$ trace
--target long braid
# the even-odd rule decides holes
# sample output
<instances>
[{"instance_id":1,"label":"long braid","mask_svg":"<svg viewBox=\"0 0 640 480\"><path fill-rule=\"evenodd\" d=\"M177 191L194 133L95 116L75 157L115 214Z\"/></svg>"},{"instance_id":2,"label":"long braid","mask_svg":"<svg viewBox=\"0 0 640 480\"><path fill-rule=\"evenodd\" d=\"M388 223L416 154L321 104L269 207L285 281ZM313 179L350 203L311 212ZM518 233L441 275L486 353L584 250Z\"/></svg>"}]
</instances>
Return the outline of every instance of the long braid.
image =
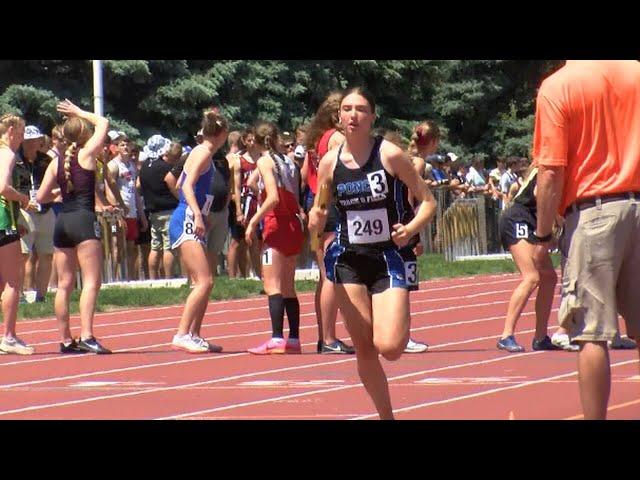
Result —
<instances>
[{"instance_id":1,"label":"long braid","mask_svg":"<svg viewBox=\"0 0 640 480\"><path fill-rule=\"evenodd\" d=\"M70 146L67 149L65 153L64 166L63 164L65 180L67 185L67 192L73 191L74 187L71 177L71 158L76 155L77 155L78 147L76 142L72 142Z\"/></svg>"}]
</instances>

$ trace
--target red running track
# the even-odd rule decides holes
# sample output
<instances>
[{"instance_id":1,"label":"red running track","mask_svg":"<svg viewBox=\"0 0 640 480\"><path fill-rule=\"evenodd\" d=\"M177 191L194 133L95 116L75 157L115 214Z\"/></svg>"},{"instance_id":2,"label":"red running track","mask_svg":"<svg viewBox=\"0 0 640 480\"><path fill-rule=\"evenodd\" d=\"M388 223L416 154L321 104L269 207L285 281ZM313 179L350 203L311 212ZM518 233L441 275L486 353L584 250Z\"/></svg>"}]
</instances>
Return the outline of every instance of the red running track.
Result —
<instances>
[{"instance_id":1,"label":"red running track","mask_svg":"<svg viewBox=\"0 0 640 480\"><path fill-rule=\"evenodd\" d=\"M175 331L182 307L143 308L96 315L96 336L117 353L109 356L62 356L57 354L58 342L54 318L19 322L18 333L38 350L32 357L0 356L0 419L369 419L378 417L357 376L355 356L315 355L316 326L312 294L300 295L303 355L251 356L245 349L269 338L270 326L265 297L209 303L202 332L210 340L225 347L222 354L192 355L171 350L169 343ZM502 327L508 299L519 278L515 275L491 275L423 282L420 290L412 295L412 338L430 343L430 351L423 354L406 354L397 362L382 361L388 376L394 408L398 419L560 419L581 418L577 379L577 354L567 352L533 352L530 348L534 325L534 298L528 304L518 326L517 339L528 348L524 354L507 354L494 348ZM636 350L611 352L613 382L609 413L611 419L640 419L640 379ZM340 338L349 338L341 321L337 328ZM556 325L556 309L549 324ZM78 318L71 319L78 334Z\"/></svg>"}]
</instances>

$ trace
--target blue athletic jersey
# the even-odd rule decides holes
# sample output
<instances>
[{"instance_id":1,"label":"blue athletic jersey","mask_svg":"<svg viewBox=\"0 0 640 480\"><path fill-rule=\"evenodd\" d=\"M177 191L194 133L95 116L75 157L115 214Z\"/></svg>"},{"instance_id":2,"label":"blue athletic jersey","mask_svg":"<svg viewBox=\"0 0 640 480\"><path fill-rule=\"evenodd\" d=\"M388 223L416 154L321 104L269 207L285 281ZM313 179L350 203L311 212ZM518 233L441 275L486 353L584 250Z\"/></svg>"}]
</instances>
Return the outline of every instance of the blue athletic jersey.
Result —
<instances>
[{"instance_id":1,"label":"blue athletic jersey","mask_svg":"<svg viewBox=\"0 0 640 480\"><path fill-rule=\"evenodd\" d=\"M181 188L186 178L187 173L184 170L180 179L179 204L172 214L169 225L169 237L172 250L176 248L186 240L193 240L201 243L205 242L204 238L197 238L194 233L195 225L195 217L191 209L188 205ZM204 218L208 215L214 196L210 193L214 172L213 162L210 162L209 169L200 175L194 186L194 191L197 202Z\"/></svg>"},{"instance_id":2,"label":"blue athletic jersey","mask_svg":"<svg viewBox=\"0 0 640 480\"><path fill-rule=\"evenodd\" d=\"M196 199L199 207L202 211L203 215L208 215L212 200L213 200L210 190L214 173L213 162L210 162L209 168L206 172L202 173L196 182L194 188ZM188 205L182 189L182 186L187 175L186 171L184 169L180 179L179 204L178 208L181 206L187 207Z\"/></svg>"}]
</instances>

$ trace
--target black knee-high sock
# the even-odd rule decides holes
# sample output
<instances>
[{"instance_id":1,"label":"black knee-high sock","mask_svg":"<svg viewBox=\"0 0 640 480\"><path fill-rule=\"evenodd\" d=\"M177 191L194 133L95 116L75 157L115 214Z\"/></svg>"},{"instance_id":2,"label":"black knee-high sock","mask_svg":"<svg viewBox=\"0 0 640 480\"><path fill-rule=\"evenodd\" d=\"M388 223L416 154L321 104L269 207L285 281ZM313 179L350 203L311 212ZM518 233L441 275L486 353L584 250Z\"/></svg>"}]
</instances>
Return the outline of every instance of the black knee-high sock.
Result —
<instances>
[{"instance_id":1,"label":"black knee-high sock","mask_svg":"<svg viewBox=\"0 0 640 480\"><path fill-rule=\"evenodd\" d=\"M300 305L297 297L292 298L284 298L284 307L285 307L289 325L289 338L299 339L300 311Z\"/></svg>"},{"instance_id":2,"label":"black knee-high sock","mask_svg":"<svg viewBox=\"0 0 640 480\"><path fill-rule=\"evenodd\" d=\"M270 317L271 317L273 337L283 338L283 329L284 319L285 305L282 294L277 294L268 296L268 301Z\"/></svg>"}]
</instances>

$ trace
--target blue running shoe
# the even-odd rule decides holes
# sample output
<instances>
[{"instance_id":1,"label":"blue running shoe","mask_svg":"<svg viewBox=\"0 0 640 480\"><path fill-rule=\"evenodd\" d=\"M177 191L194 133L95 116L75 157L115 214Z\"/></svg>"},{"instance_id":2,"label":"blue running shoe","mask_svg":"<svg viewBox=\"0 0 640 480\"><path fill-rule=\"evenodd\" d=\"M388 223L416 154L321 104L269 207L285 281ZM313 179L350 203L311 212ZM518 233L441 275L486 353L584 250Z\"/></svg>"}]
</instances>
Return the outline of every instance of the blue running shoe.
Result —
<instances>
[{"instance_id":1,"label":"blue running shoe","mask_svg":"<svg viewBox=\"0 0 640 480\"><path fill-rule=\"evenodd\" d=\"M516 353L525 351L524 347L523 347L516 342L514 334L502 339L497 342L497 348L501 350L505 350L511 353Z\"/></svg>"}]
</instances>

